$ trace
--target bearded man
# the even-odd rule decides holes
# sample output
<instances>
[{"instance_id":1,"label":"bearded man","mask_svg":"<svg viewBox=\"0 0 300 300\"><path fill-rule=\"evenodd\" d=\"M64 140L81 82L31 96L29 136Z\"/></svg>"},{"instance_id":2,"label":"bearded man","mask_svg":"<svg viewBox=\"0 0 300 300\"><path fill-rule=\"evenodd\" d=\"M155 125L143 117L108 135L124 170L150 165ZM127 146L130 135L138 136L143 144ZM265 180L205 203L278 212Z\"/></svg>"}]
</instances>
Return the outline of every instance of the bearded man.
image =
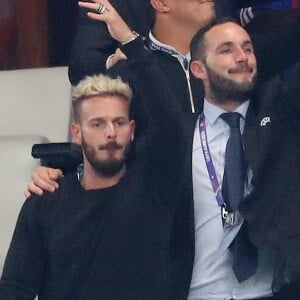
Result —
<instances>
[{"instance_id":1,"label":"bearded man","mask_svg":"<svg viewBox=\"0 0 300 300\"><path fill-rule=\"evenodd\" d=\"M299 75L285 86L277 78L261 84L256 83L257 71L257 63L251 38L245 29L229 18L210 23L197 33L191 42L191 69L195 77L203 82L205 94L203 111L190 126L190 149L188 153L193 191L193 208L183 204L181 214L194 219L194 227L186 227L186 246L190 243L194 234L195 252L193 272L188 299L292 299L298 296L295 283L277 293L287 283L299 281L299 241L300 223L295 212L299 190L299 157L298 153L300 120L299 115L300 109L298 97L300 88Z\"/></svg>"}]
</instances>

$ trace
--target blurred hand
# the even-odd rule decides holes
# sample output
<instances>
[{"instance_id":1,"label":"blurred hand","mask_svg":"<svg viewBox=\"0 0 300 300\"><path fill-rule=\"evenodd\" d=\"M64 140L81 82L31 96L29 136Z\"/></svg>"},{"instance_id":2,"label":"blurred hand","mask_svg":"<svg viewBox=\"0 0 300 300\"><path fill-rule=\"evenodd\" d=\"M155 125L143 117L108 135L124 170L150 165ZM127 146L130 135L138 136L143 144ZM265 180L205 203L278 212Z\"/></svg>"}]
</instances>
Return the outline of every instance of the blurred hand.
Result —
<instances>
[{"instance_id":1,"label":"blurred hand","mask_svg":"<svg viewBox=\"0 0 300 300\"><path fill-rule=\"evenodd\" d=\"M108 62L108 68L112 67L114 65L121 60L126 60L127 58L127 57L118 47L115 52L110 58Z\"/></svg>"}]
</instances>

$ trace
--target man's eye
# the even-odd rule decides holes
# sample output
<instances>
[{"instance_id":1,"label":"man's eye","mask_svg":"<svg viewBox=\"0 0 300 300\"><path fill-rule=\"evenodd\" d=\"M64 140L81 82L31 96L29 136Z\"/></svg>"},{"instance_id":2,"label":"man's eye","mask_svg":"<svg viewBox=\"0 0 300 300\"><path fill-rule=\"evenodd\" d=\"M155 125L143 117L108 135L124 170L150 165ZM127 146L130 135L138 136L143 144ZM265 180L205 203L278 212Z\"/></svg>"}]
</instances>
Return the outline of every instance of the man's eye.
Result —
<instances>
[{"instance_id":1,"label":"man's eye","mask_svg":"<svg viewBox=\"0 0 300 300\"><path fill-rule=\"evenodd\" d=\"M105 128L105 123L103 122L95 122L91 124L92 128L97 128L95 129L100 128Z\"/></svg>"},{"instance_id":2,"label":"man's eye","mask_svg":"<svg viewBox=\"0 0 300 300\"><path fill-rule=\"evenodd\" d=\"M231 53L231 49L229 48L225 48L220 51L223 55L224 54Z\"/></svg>"},{"instance_id":3,"label":"man's eye","mask_svg":"<svg viewBox=\"0 0 300 300\"><path fill-rule=\"evenodd\" d=\"M249 53L253 53L253 49L251 48L247 48L246 47L245 52Z\"/></svg>"},{"instance_id":4,"label":"man's eye","mask_svg":"<svg viewBox=\"0 0 300 300\"><path fill-rule=\"evenodd\" d=\"M117 127L121 127L127 125L127 122L124 120L119 120L115 122L115 126Z\"/></svg>"}]
</instances>

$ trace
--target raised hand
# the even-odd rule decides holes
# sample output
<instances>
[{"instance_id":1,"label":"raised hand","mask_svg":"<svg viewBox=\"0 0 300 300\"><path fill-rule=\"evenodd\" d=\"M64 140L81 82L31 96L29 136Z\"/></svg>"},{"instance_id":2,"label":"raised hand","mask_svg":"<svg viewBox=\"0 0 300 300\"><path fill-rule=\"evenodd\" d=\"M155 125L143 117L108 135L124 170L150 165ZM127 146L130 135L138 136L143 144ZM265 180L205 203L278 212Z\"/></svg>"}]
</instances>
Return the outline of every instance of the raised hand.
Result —
<instances>
[{"instance_id":1,"label":"raised hand","mask_svg":"<svg viewBox=\"0 0 300 300\"><path fill-rule=\"evenodd\" d=\"M115 9L108 0L92 0L92 2L77 2L80 7L88 9L89 11L87 14L91 19L104 22L106 23L108 30L112 38L122 44L130 40L136 36L133 32Z\"/></svg>"}]
</instances>

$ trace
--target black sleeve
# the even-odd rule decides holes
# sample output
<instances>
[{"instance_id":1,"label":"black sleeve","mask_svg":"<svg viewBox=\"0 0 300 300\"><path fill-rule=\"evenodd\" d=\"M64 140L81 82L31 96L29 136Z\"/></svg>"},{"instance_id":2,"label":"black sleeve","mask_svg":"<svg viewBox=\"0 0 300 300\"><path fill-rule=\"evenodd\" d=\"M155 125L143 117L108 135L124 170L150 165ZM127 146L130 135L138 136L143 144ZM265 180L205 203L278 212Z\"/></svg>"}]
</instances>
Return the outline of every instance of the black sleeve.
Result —
<instances>
[{"instance_id":1,"label":"black sleeve","mask_svg":"<svg viewBox=\"0 0 300 300\"><path fill-rule=\"evenodd\" d=\"M285 259L290 274L290 278L293 284L291 288L299 288L300 278L300 230L299 207L300 181L300 157L299 155L300 143L300 71L300 69L290 81L285 82L281 90L281 94L279 94L278 109L282 116L281 122L284 129L284 133L279 142L279 152L281 155L277 159L281 164L279 167L281 176L280 181L285 190L283 192L279 189L279 195L282 195L278 203L273 203L273 207L277 208L272 218L270 233L268 238L275 248L279 249ZM297 299L292 297L287 299Z\"/></svg>"},{"instance_id":2,"label":"black sleeve","mask_svg":"<svg viewBox=\"0 0 300 300\"><path fill-rule=\"evenodd\" d=\"M298 67L295 72L294 76L291 77L288 81L284 83L279 98L280 99L278 108L279 112L284 113L286 119L288 124L286 125L292 126L292 131L296 133L294 137L295 140L294 143L298 143L297 152L300 148L300 138L299 140L300 132L300 68ZM300 176L300 171L299 174Z\"/></svg>"},{"instance_id":3,"label":"black sleeve","mask_svg":"<svg viewBox=\"0 0 300 300\"><path fill-rule=\"evenodd\" d=\"M185 148L184 119L180 108L170 85L157 62L155 54L152 51L146 50L142 47L142 42L137 40L132 43L128 44L124 51L128 56L128 68L127 72L131 74L130 80L130 84L133 89L134 95L133 105L137 121L137 128L141 127L144 132L140 132L141 136L146 136L146 148L144 152L147 161L146 172L149 176L149 182L155 180L160 181L157 186L161 186L167 191L175 191L183 171L183 162L185 158Z\"/></svg>"},{"instance_id":4,"label":"black sleeve","mask_svg":"<svg viewBox=\"0 0 300 300\"><path fill-rule=\"evenodd\" d=\"M278 29L273 32L269 33L259 34L253 36L254 47L258 63L258 67L259 81L261 82L269 79L282 72L288 68L292 66L299 61L300 57L300 19L298 22L290 24L284 27Z\"/></svg>"},{"instance_id":5,"label":"black sleeve","mask_svg":"<svg viewBox=\"0 0 300 300\"><path fill-rule=\"evenodd\" d=\"M134 96L132 106L133 117L136 121L136 138L135 138L137 157L145 163L144 171L147 177L147 182L152 183L156 186L164 187L164 191L175 191L182 176L186 145L185 138L184 117L177 99L168 80L158 64L157 58L155 53L145 48L142 39L139 38L121 48L128 58L127 62L123 66L122 70L117 66L109 71L115 76L118 75L124 80L128 82L133 90Z\"/></svg>"},{"instance_id":6,"label":"black sleeve","mask_svg":"<svg viewBox=\"0 0 300 300\"><path fill-rule=\"evenodd\" d=\"M8 252L4 266L2 277L0 283L0 299L3 300L12 299L25 300L34 299L36 295L37 295L42 284L43 276L43 266L44 262L43 255L41 237L39 231L39 225L36 217L40 215L36 211L33 198L32 198L25 201L18 218L13 237ZM38 201L43 201L43 199L36 199Z\"/></svg>"}]
</instances>

